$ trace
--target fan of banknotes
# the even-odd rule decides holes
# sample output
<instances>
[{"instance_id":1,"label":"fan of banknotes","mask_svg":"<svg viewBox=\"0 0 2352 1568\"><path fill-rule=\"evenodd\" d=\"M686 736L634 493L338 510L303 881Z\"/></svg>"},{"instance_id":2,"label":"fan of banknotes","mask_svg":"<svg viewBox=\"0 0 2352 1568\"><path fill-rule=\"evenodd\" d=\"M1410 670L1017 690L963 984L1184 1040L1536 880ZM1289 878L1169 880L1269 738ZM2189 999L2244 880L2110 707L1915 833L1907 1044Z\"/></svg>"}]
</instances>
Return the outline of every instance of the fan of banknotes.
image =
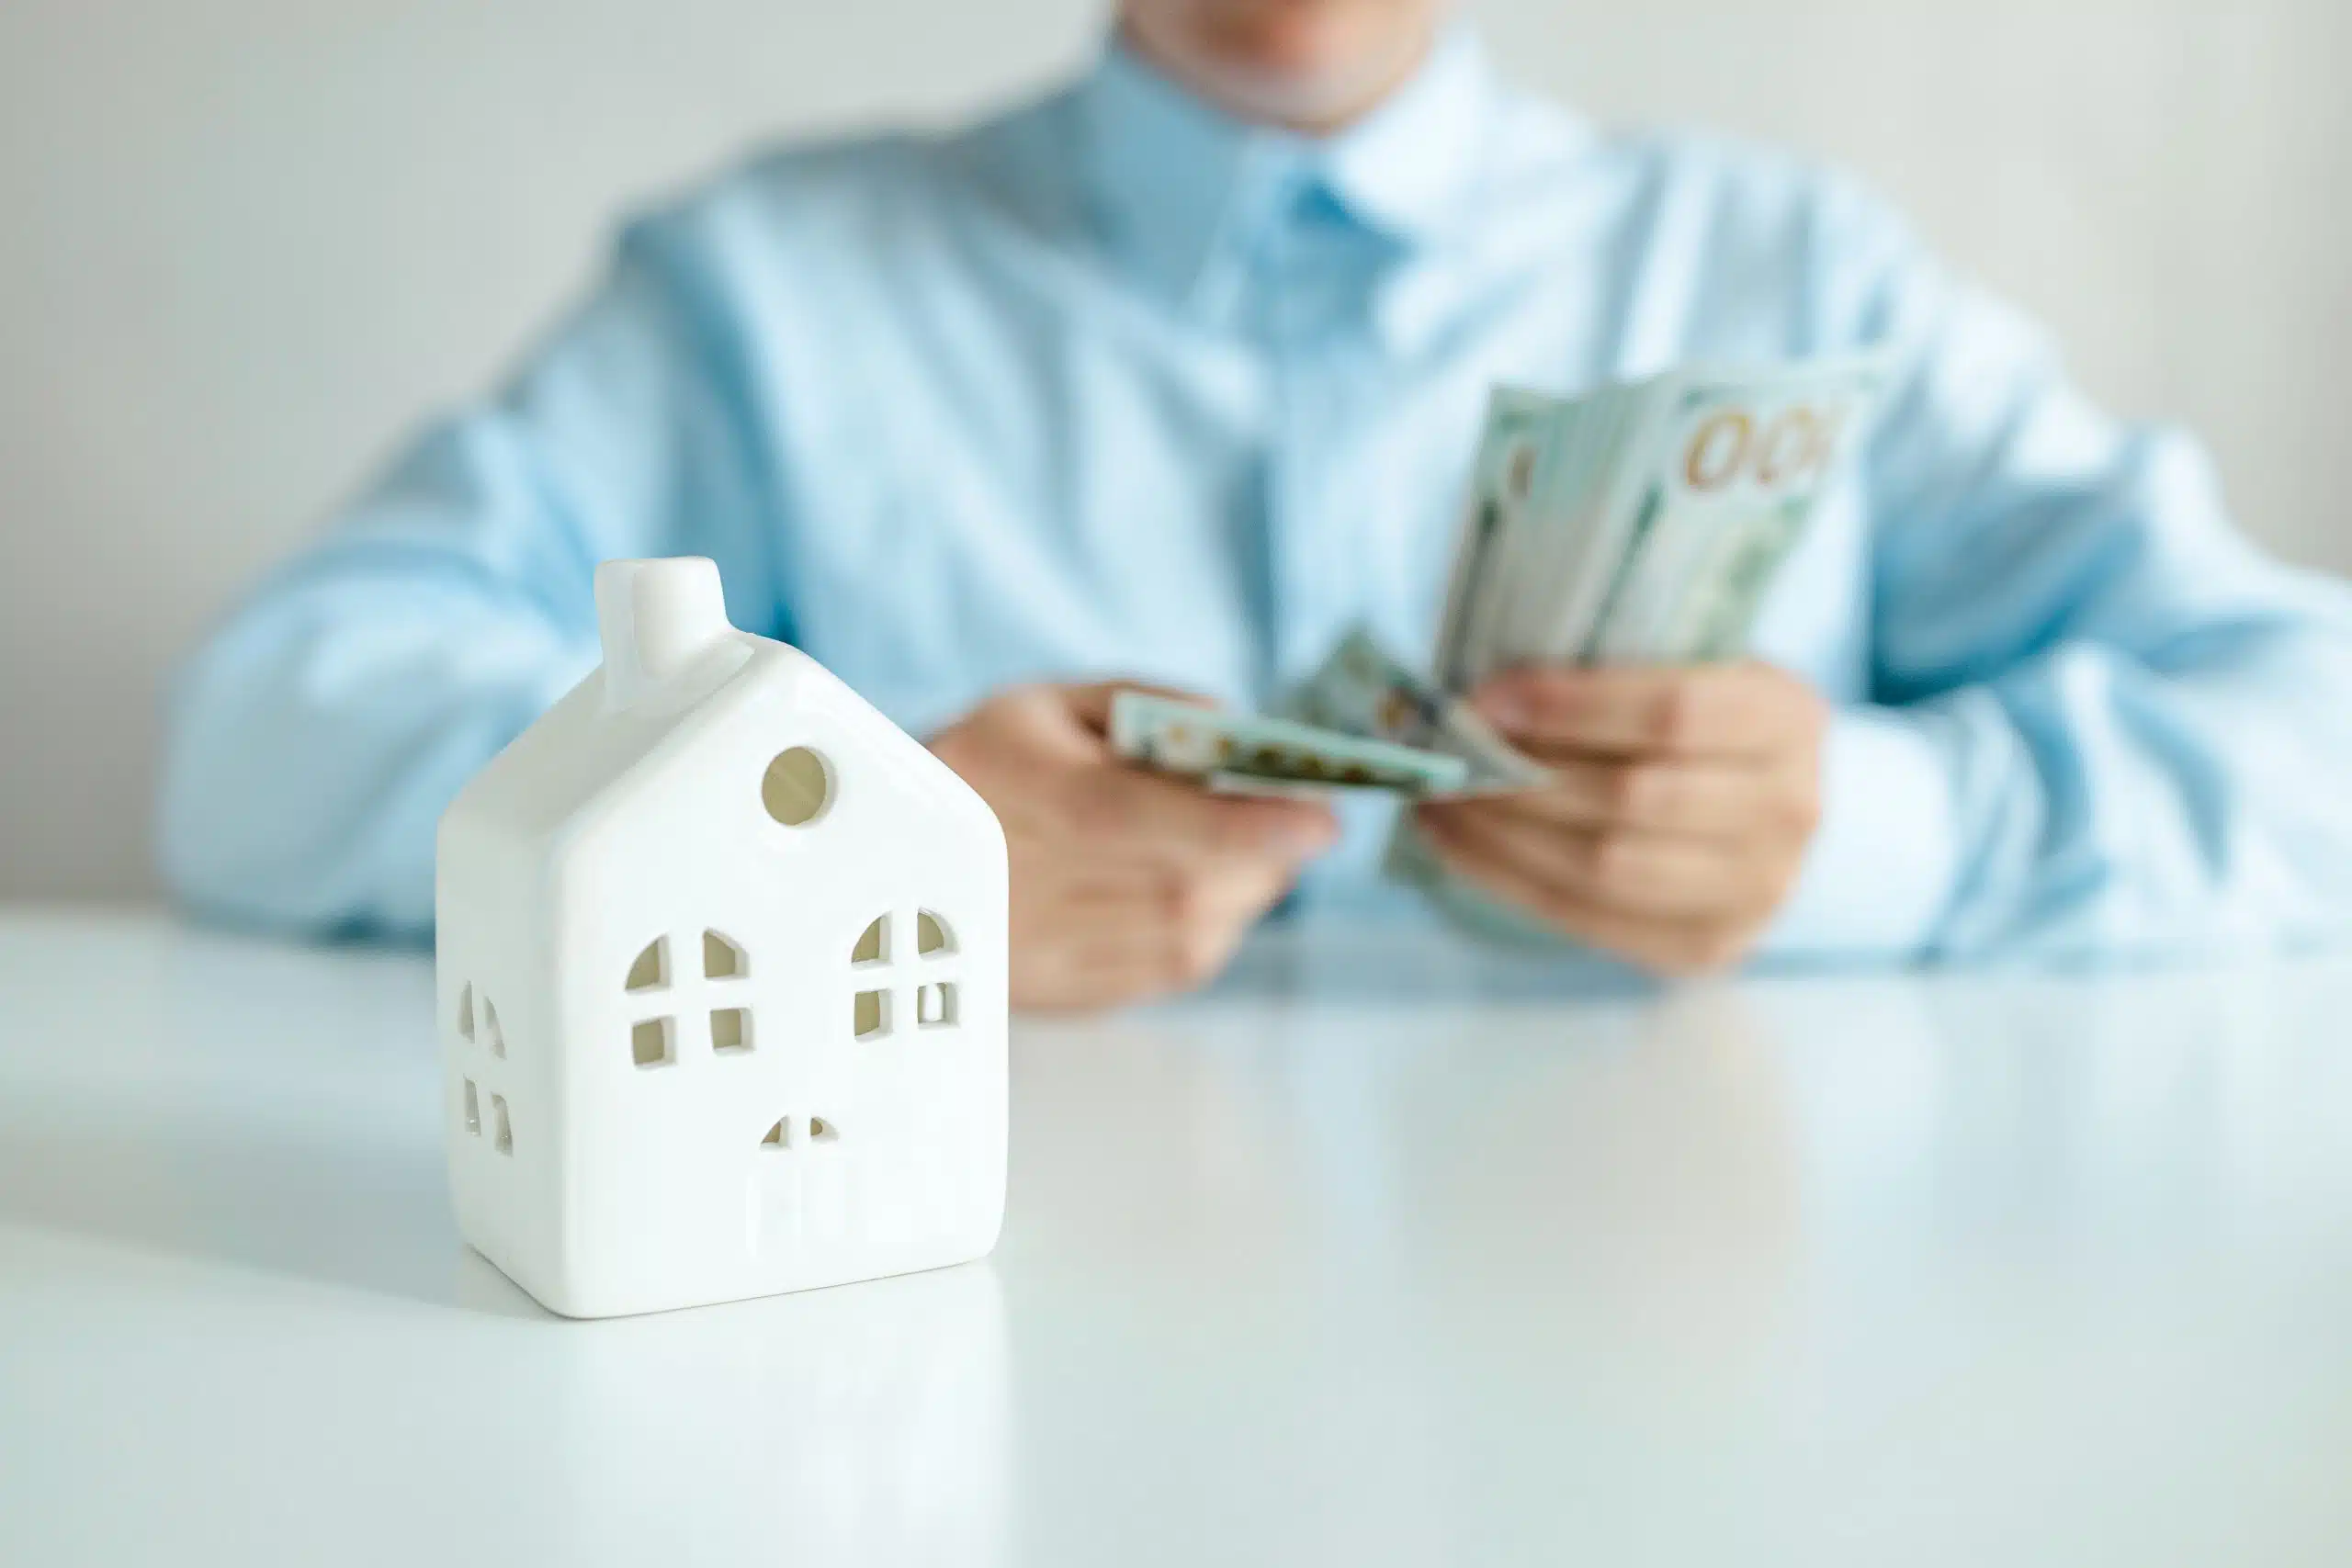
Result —
<instances>
[{"instance_id":1,"label":"fan of banknotes","mask_svg":"<svg viewBox=\"0 0 2352 1568\"><path fill-rule=\"evenodd\" d=\"M1114 699L1111 741L1120 756L1229 794L1322 795L1371 789L1417 802L1538 788L1546 773L1482 722L1462 699L1488 675L1511 666L1704 662L1739 657L1773 577L1802 539L1872 411L1884 372L1875 358L1844 358L1743 371L1684 369L1566 399L1506 387L1492 394L1464 509L1431 674L1426 677L1358 627L1275 715L1208 709L1136 692Z\"/></svg>"}]
</instances>

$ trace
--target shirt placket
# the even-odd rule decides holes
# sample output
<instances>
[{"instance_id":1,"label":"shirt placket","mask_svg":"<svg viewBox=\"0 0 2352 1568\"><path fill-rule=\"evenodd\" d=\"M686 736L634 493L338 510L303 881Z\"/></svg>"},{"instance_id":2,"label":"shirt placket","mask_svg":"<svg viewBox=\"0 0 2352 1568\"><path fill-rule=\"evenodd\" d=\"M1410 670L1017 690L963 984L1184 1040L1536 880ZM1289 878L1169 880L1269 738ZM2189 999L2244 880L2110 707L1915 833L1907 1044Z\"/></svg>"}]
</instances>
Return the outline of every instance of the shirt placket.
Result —
<instances>
[{"instance_id":1,"label":"shirt placket","mask_svg":"<svg viewBox=\"0 0 2352 1568\"><path fill-rule=\"evenodd\" d=\"M1351 247L1355 237L1329 223L1310 224L1303 211L1316 195L1303 178L1283 190L1256 254L1254 328L1264 343L1272 393L1266 466L1263 554L1268 615L1261 702L1276 703L1326 660L1345 625L1370 607L1365 598L1380 571L1369 556L1368 518L1351 513L1363 503L1361 484L1346 471L1363 438L1362 423L1380 362L1369 306L1372 282L1365 252ZM1295 897L1312 901L1324 885L1361 882L1385 840L1393 808L1382 799L1363 795L1337 803L1345 832L1342 847L1305 869Z\"/></svg>"},{"instance_id":2,"label":"shirt placket","mask_svg":"<svg viewBox=\"0 0 2352 1568\"><path fill-rule=\"evenodd\" d=\"M1269 615L1262 698L1271 701L1317 666L1361 601L1364 582L1361 555L1348 548L1351 520L1334 513L1350 487L1340 481L1349 443L1351 409L1361 404L1361 389L1351 383L1374 369L1362 281L1351 270L1355 264L1336 231L1312 229L1304 211L1315 196L1308 177L1292 171L1269 198L1269 215L1253 257L1254 326L1265 345L1272 396L1266 465L1265 595Z\"/></svg>"}]
</instances>

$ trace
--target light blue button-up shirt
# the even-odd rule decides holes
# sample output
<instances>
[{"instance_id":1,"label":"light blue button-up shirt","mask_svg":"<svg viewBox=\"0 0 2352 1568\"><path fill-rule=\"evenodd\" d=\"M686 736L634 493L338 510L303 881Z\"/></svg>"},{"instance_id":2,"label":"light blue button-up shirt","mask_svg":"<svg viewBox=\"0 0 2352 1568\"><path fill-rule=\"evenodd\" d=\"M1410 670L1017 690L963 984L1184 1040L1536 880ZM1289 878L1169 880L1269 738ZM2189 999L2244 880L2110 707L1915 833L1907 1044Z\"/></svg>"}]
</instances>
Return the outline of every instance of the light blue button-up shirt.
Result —
<instances>
[{"instance_id":1,"label":"light blue button-up shirt","mask_svg":"<svg viewBox=\"0 0 2352 1568\"><path fill-rule=\"evenodd\" d=\"M2285 940L2345 927L2352 903L2352 604L2337 586L2268 561L2232 530L2206 458L2181 434L2117 423L2081 397L2030 323L1939 267L1894 217L1846 180L1785 156L1703 138L1607 135L1499 85L1465 33L1364 123L1324 141L1237 124L1114 47L1075 85L958 134L884 136L766 154L626 229L610 276L496 394L433 427L321 538L258 590L197 657L178 694L160 830L169 879L195 907L289 928L401 931L431 921L434 822L462 782L595 661L591 573L601 558L695 553L717 558L738 625L798 643L918 735L1018 680L1138 675L1255 705L1313 667L1355 618L1407 650L1430 646L1485 394L1498 381L1570 390L1692 361L1758 363L1887 344L1904 367L1901 388L1853 477L1775 587L1758 651L1813 680L1838 706L1826 746L1825 821L1770 944L1780 951L1891 954L2158 950ZM1367 897L1383 823L1360 812L1307 897Z\"/></svg>"}]
</instances>

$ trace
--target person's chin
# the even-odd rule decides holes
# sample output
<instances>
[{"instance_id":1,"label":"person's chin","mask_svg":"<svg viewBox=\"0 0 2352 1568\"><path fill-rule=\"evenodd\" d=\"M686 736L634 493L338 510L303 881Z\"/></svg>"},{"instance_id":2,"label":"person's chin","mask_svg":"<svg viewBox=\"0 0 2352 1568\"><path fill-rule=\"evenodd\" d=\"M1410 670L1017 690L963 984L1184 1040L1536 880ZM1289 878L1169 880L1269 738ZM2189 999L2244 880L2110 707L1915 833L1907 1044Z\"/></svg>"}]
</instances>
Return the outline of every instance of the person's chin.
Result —
<instances>
[{"instance_id":1,"label":"person's chin","mask_svg":"<svg viewBox=\"0 0 2352 1568\"><path fill-rule=\"evenodd\" d=\"M1397 62L1386 61L1372 63L1352 53L1334 58L1329 53L1291 54L1259 52L1249 58L1221 61L1216 73L1227 103L1255 118L1300 127L1334 126L1360 114L1396 84Z\"/></svg>"},{"instance_id":2,"label":"person's chin","mask_svg":"<svg viewBox=\"0 0 2352 1568\"><path fill-rule=\"evenodd\" d=\"M1318 125L1340 118L1352 104L1356 90L1353 82L1335 82L1328 77L1283 71L1258 69L1232 72L1225 77L1229 103L1253 118L1295 126Z\"/></svg>"},{"instance_id":3,"label":"person's chin","mask_svg":"<svg viewBox=\"0 0 2352 1568\"><path fill-rule=\"evenodd\" d=\"M1396 37L1395 28L1372 29L1359 17L1305 6L1253 9L1245 23L1157 39L1137 28L1146 53L1157 53L1207 96L1246 118L1303 128L1333 128L1363 113L1407 75L1428 42L1426 36Z\"/></svg>"}]
</instances>

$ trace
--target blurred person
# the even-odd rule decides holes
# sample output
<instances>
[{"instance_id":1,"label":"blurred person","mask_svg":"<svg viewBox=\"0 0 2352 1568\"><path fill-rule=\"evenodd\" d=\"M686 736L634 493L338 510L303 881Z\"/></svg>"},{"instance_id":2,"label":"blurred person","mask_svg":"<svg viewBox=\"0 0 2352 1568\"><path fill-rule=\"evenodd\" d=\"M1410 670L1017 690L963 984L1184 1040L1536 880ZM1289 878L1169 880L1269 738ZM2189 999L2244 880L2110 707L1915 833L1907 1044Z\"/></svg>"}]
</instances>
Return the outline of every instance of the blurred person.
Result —
<instances>
[{"instance_id":1,"label":"blurred person","mask_svg":"<svg viewBox=\"0 0 2352 1568\"><path fill-rule=\"evenodd\" d=\"M1111 682L1134 678L1253 705L1305 673L1358 617L1399 649L1430 645L1484 397L1498 380L1566 390L1692 361L1770 362L1880 345L1897 356L1897 389L1848 487L1776 582L1750 662L1716 668L1510 671L1476 694L1483 710L1557 773L1539 795L1423 809L1429 837L1459 875L1574 942L1668 973L1721 965L1755 953L1882 956L2150 953L2290 941L2342 926L2352 905L2352 605L2340 587L2269 561L2232 529L2207 460L2181 434L2120 423L2085 400L2031 323L1938 265L1897 218L1852 181L1782 154L1699 135L1611 134L1508 88L1444 0L1125 0L1091 69L1044 98L950 135L889 134L768 152L626 227L608 276L495 395L432 426L323 536L263 585L196 658L179 691L160 816L168 878L196 909L288 929L396 933L430 927L434 821L463 781L594 663L591 571L601 558L697 553L718 560L736 624L802 646L932 746L995 807L1012 846L1014 1000L1030 1009L1117 1004L1200 982L1277 903L1367 897L1384 828L1379 810L1223 799L1118 764L1102 737Z\"/></svg>"}]
</instances>

